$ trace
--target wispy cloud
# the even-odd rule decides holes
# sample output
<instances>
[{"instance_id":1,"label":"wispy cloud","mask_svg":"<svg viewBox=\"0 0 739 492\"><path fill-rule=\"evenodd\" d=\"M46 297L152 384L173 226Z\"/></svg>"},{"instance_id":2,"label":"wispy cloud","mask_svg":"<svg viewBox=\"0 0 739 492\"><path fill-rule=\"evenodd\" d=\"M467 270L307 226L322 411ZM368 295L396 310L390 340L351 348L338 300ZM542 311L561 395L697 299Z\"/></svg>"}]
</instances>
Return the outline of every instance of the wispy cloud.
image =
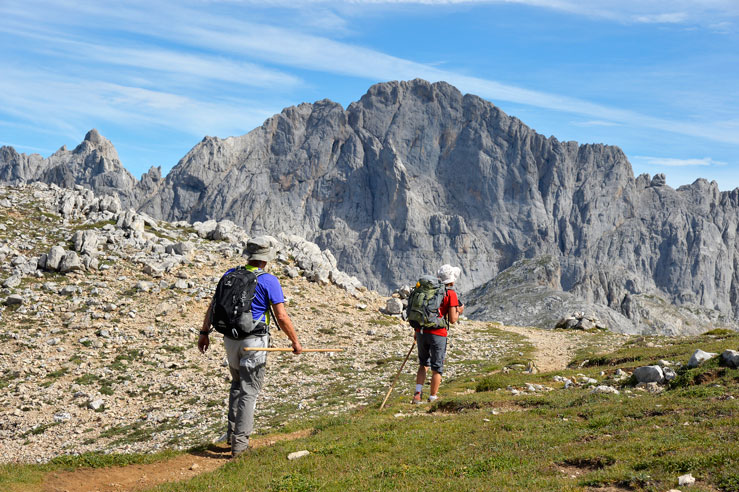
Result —
<instances>
[{"instance_id":1,"label":"wispy cloud","mask_svg":"<svg viewBox=\"0 0 739 492\"><path fill-rule=\"evenodd\" d=\"M617 2L610 0L436 0L349 0L341 2L334 0L244 0L236 3L249 4L265 4L288 8L303 8L307 5L330 5L338 7L369 5L391 5L454 6L496 4L517 4L537 8L541 8L594 18L600 18L619 22L657 24L679 24L692 23L711 28L734 21L739 17L739 3L733 0L713 0L705 1L683 0L621 0ZM234 3L228 0L214 3Z\"/></svg>"},{"instance_id":2,"label":"wispy cloud","mask_svg":"<svg viewBox=\"0 0 739 492\"><path fill-rule=\"evenodd\" d=\"M610 19L615 21L636 23L675 24L692 23L710 26L735 20L739 15L739 3L733 0L713 0L705 1L683 0L621 0L617 2L610 0L434 0L350 0L351 4L391 5L396 4L413 4L435 6L497 4L516 4L559 11L596 18ZM308 0L300 3L326 4L335 2L331 0Z\"/></svg>"},{"instance_id":3,"label":"wispy cloud","mask_svg":"<svg viewBox=\"0 0 739 492\"><path fill-rule=\"evenodd\" d=\"M33 122L40 127L55 127L58 131L71 137L76 137L82 129L88 129L100 121L157 127L166 127L200 136L207 134L229 135L237 131L241 133L257 126L274 112L270 109L259 109L259 105L253 101L224 99L211 101L198 100L184 95L101 81L84 81L46 71L31 71L8 67L0 81L0 106L4 112L22 120Z\"/></svg>"},{"instance_id":4,"label":"wispy cloud","mask_svg":"<svg viewBox=\"0 0 739 492\"><path fill-rule=\"evenodd\" d=\"M409 79L418 77L434 81L444 80L465 91L496 101L505 101L585 116L617 124L626 124L735 144L739 143L739 135L732 126L719 121L708 124L688 121L684 119L672 120L599 104L571 97L537 91L498 82L439 69L432 66L393 56L371 49L322 37L298 33L273 26L262 25L211 16L200 16L200 22L187 25L176 24L160 31L161 36L174 41L197 40L199 48L218 49L232 53L248 52L256 58L287 66L375 80Z\"/></svg>"},{"instance_id":5,"label":"wispy cloud","mask_svg":"<svg viewBox=\"0 0 739 492\"><path fill-rule=\"evenodd\" d=\"M40 126L54 125L67 134L79 135L81 125L102 119L123 123L174 128L196 134L227 134L249 130L280 109L278 96L240 98L239 87L258 87L275 94L300 86L304 81L294 73L300 70L361 78L370 81L421 78L433 81L444 80L467 92L498 102L508 102L585 117L579 126L625 126L657 130L739 145L736 122L718 119L707 122L665 118L568 96L530 89L457 72L395 56L374 49L316 34L314 29L301 30L241 19L210 6L218 1L147 2L134 0L114 9L100 3L83 0L56 2L51 14L39 14L45 5L8 0L0 3L0 15L9 20L0 29L37 42L30 49L57 59L59 64L74 63L79 71L38 70L7 63L0 84L0 112ZM514 3L621 21L649 23L734 22L739 12L738 1L712 0L708 9L705 3L682 0L645 2L625 0L617 4L604 0L581 1L569 0L403 0L354 0L353 5L406 3L427 4ZM312 4L328 11L340 3L318 0L299 2L270 2L274 5L309 10ZM318 30L347 29L344 20L337 14L317 23ZM226 95L198 90L208 81L232 86ZM129 67L128 71L110 70L110 66Z\"/></svg>"},{"instance_id":6,"label":"wispy cloud","mask_svg":"<svg viewBox=\"0 0 739 492\"><path fill-rule=\"evenodd\" d=\"M726 166L727 162L717 161L709 157L699 158L688 158L686 159L648 156L633 156L631 159L632 163L650 166L669 167L692 167L697 166L701 167L714 166Z\"/></svg>"},{"instance_id":7,"label":"wispy cloud","mask_svg":"<svg viewBox=\"0 0 739 492\"><path fill-rule=\"evenodd\" d=\"M60 25L71 24L84 32L90 20L115 28L124 29L133 39L149 39L148 44L140 47L108 39L101 43L62 38L62 47L45 47L69 59L87 57L94 62L129 66L149 71L135 79L133 75L121 82L109 80L104 69L87 68L82 81L75 81L70 73L67 81L51 73L45 84L52 86L60 97L74 96L82 102L65 107L71 114L88 112L98 117L125 118L163 124L183 124L191 131L201 131L206 121L251 120L246 113L256 113L208 99L192 91L184 92L177 82L178 76L188 75L197 80L208 79L270 87L289 87L300 83L299 79L280 70L265 68L257 62L325 73L363 78L371 81L422 78L433 81L445 80L463 90L498 102L503 101L588 117L591 125L626 125L659 130L733 144L739 143L739 134L734 125L720 121L694 122L684 119L672 120L562 95L538 91L446 70L391 55L369 48L291 29L236 19L230 15L210 13L198 3L157 3L147 7L147 15L142 15L134 2L121 9L106 9L96 3L80 2L70 11L65 11L45 22L28 18L26 11L15 21L31 31L30 23L38 24L34 35L45 29L58 30ZM22 88L23 80L11 80L5 73L5 85L23 93L18 98L0 97L7 104L6 110L23 116L27 104L38 108L38 103ZM567 0L509 0L540 7L576 10L585 5L592 9L606 9L610 3L601 0L584 3ZM159 84L146 83L157 79L153 72L169 73L169 79ZM734 11L727 3L716 0L718 10ZM74 89L74 85L83 86L92 91L90 97ZM626 1L624 9L637 9L637 2ZM178 110L187 115L184 120L176 115ZM191 108L197 108L201 113L195 117ZM675 5L681 7L687 2L677 1ZM170 48L150 48L151 44ZM218 128L234 126L219 124ZM665 8L666 2L656 2ZM84 47L77 51L69 47Z\"/></svg>"},{"instance_id":8,"label":"wispy cloud","mask_svg":"<svg viewBox=\"0 0 739 492\"><path fill-rule=\"evenodd\" d=\"M590 120L586 121L579 121L571 123L576 126L585 127L608 127L621 126L621 123L616 122L612 121L594 120Z\"/></svg>"}]
</instances>

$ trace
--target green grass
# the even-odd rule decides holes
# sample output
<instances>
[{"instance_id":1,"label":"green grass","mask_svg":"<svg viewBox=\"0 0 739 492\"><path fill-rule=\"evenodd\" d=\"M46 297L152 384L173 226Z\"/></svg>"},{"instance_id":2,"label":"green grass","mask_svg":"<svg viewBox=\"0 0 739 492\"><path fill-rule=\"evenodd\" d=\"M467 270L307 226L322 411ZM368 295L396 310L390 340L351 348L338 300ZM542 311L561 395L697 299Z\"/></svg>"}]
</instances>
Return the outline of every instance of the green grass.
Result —
<instances>
[{"instance_id":1,"label":"green grass","mask_svg":"<svg viewBox=\"0 0 739 492\"><path fill-rule=\"evenodd\" d=\"M186 482L160 486L154 490L241 490L245 475L250 477L248 490L323 491L356 490L558 490L581 491L601 487L659 491L677 487L677 476L690 472L699 480L691 490L737 491L739 484L739 450L734 444L739 438L739 401L727 398L739 396L739 370L720 367L715 360L698 369L680 370L678 381L661 394L653 395L622 386L620 395L592 395L589 388L564 389L547 374L498 373L442 384L442 398L432 406L412 407L406 401L407 395L398 395L382 413L371 407L341 418L321 420L314 425L316 432L308 438L256 450L250 456ZM739 343L738 334L722 334L718 340L714 334L691 339L662 340L663 347L645 347L643 343L632 344L580 368L581 359L560 374L570 378L581 372L602 381L600 371L620 367L627 369L664 359L686 362L697 347L716 352ZM513 396L505 387L524 387L528 381L558 388L551 392ZM288 452L307 449L311 455L293 463L285 459ZM404 418L394 417L399 412L410 415ZM473 394L463 390L475 387Z\"/></svg>"},{"instance_id":2,"label":"green grass","mask_svg":"<svg viewBox=\"0 0 739 492\"><path fill-rule=\"evenodd\" d=\"M739 370L721 367L715 359L696 369L678 369L678 378L661 394L651 394L607 380L622 391L617 395L592 394L587 386L565 390L548 374L527 374L514 370L504 374L491 366L490 372L443 383L439 402L418 407L408 404L408 396L398 389L384 411L378 411L379 402L352 413L308 421L299 418L281 426L284 431L312 426L315 432L309 437L255 449L249 455L187 481L161 485L153 491L215 491L248 490L284 491L405 490L586 491L603 487L654 492L677 488L677 476L690 472L698 480L692 491L739 492ZM663 347L648 347L641 339L607 355L580 354L571 368L555 373L571 378L581 373L601 381L617 368L627 369L665 359L685 363L696 348L717 352L739 345L738 333L724 333L669 340L655 339ZM105 437L123 442L149 438L156 430L141 423L105 430ZM556 388L550 392L513 395L507 387L523 388L526 383L538 383ZM312 454L295 462L286 460L287 453L305 449ZM508 365L529 355L526 347L502 364ZM11 475L20 481L29 468L21 467ZM333 406L341 396L326 392ZM163 428L174 424L164 421Z\"/></svg>"},{"instance_id":3,"label":"green grass","mask_svg":"<svg viewBox=\"0 0 739 492\"><path fill-rule=\"evenodd\" d=\"M0 389L3 389L9 386L10 382L14 380L19 378L21 374L18 370L0 375Z\"/></svg>"}]
</instances>

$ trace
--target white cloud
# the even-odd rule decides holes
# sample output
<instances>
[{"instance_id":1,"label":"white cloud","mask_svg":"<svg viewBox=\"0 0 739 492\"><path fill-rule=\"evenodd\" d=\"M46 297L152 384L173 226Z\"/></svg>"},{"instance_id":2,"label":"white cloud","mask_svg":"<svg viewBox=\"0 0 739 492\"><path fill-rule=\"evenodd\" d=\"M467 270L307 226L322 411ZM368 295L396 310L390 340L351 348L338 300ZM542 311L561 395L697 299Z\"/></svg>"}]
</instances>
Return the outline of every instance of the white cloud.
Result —
<instances>
[{"instance_id":1,"label":"white cloud","mask_svg":"<svg viewBox=\"0 0 739 492\"><path fill-rule=\"evenodd\" d=\"M28 71L6 66L4 77L0 79L0 107L3 112L21 120L31 122L42 128L54 127L61 133L73 138L104 120L116 124L156 127L164 127L186 132L199 137L203 135L229 135L243 133L257 126L274 113L273 108L262 108L255 101L226 99L214 100L200 100L182 95L101 81L86 81L45 71Z\"/></svg>"},{"instance_id":2,"label":"white cloud","mask_svg":"<svg viewBox=\"0 0 739 492\"><path fill-rule=\"evenodd\" d=\"M648 156L633 156L631 159L632 163L637 164L651 166L676 167L689 167L698 166L705 167L724 166L728 164L726 162L716 161L709 157L699 158L688 158L686 159Z\"/></svg>"},{"instance_id":3,"label":"white cloud","mask_svg":"<svg viewBox=\"0 0 739 492\"><path fill-rule=\"evenodd\" d=\"M574 126L587 127L597 127L599 126L606 127L623 126L619 123L611 121L595 120L589 120L587 121L574 122L572 123Z\"/></svg>"},{"instance_id":4,"label":"white cloud","mask_svg":"<svg viewBox=\"0 0 739 492\"><path fill-rule=\"evenodd\" d=\"M735 144L739 143L739 135L732 126L719 121L709 124L695 123L681 119L677 121L641 114L634 111L611 107L571 97L537 91L443 70L360 46L339 42L322 37L298 33L277 27L257 24L212 16L201 16L199 23L190 25L176 24L160 31L161 36L175 41L197 40L199 47L235 53L248 52L253 57L274 63L298 68L376 80L410 79L419 77L432 81L446 81L464 91L497 101L505 101L574 114L578 114L604 121L660 130Z\"/></svg>"}]
</instances>

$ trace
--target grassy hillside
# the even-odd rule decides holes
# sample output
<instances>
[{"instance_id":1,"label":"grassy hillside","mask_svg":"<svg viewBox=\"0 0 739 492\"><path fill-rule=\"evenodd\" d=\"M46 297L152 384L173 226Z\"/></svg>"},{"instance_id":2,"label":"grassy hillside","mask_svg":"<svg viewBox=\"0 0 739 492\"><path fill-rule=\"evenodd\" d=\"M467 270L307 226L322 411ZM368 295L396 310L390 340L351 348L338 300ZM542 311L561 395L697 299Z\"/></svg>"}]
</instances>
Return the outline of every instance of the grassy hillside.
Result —
<instances>
[{"instance_id":1,"label":"grassy hillside","mask_svg":"<svg viewBox=\"0 0 739 492\"><path fill-rule=\"evenodd\" d=\"M739 347L739 333L720 333L683 339L634 338L618 351L597 357L587 351L580 353L569 369L553 374L525 374L510 359L506 364L515 368L507 372L491 370L485 376L467 377L442 385L443 398L433 405L411 406L406 395L398 394L381 413L375 405L344 416L292 422L284 432L307 426L315 429L310 437L257 449L211 473L203 474L189 481L159 486L157 491L244 490L290 491L389 490L638 490L663 491L677 487L678 477L689 472L698 480L689 490L739 492L739 370L721 367L717 358L696 369L679 368L677 378L658 395L635 388L628 379L618 383L612 379L617 369L627 370L662 360L686 364L695 348L716 352ZM552 378L556 374L582 381L589 377L618 388L621 394L594 394L590 384L566 389ZM4 468L0 485L11 485L41 467ZM294 461L287 460L288 452L308 450L311 455ZM80 465L82 458L76 462L55 462L43 468ZM541 390L526 391L526 383L543 385Z\"/></svg>"}]
</instances>

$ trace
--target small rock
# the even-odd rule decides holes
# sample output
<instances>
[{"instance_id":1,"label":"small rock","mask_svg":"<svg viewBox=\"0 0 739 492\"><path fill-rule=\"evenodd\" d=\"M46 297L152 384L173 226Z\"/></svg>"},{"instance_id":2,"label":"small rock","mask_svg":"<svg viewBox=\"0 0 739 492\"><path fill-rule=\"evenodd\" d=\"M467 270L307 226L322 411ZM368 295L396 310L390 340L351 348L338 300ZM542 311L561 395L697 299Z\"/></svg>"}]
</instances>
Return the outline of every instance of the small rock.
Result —
<instances>
[{"instance_id":1,"label":"small rock","mask_svg":"<svg viewBox=\"0 0 739 492\"><path fill-rule=\"evenodd\" d=\"M365 304L361 304L361 303L354 306L359 310L365 310L367 309L367 305Z\"/></svg>"},{"instance_id":2,"label":"small rock","mask_svg":"<svg viewBox=\"0 0 739 492\"><path fill-rule=\"evenodd\" d=\"M639 390L643 390L649 392L647 393L656 394L661 393L664 389L664 387L659 385L657 382L647 382L645 383L638 383L635 388Z\"/></svg>"},{"instance_id":3,"label":"small rock","mask_svg":"<svg viewBox=\"0 0 739 492\"><path fill-rule=\"evenodd\" d=\"M200 468L200 467L197 463L193 463L189 468L189 470L196 470Z\"/></svg>"},{"instance_id":4,"label":"small rock","mask_svg":"<svg viewBox=\"0 0 739 492\"><path fill-rule=\"evenodd\" d=\"M302 450L296 452L290 453L287 457L288 460L293 460L301 458L309 455L311 453L307 450Z\"/></svg>"},{"instance_id":5,"label":"small rock","mask_svg":"<svg viewBox=\"0 0 739 492\"><path fill-rule=\"evenodd\" d=\"M401 300L396 298L391 298L387 300L385 309L388 314L394 315L401 314L403 310L403 305Z\"/></svg>"},{"instance_id":6,"label":"small rock","mask_svg":"<svg viewBox=\"0 0 739 492\"><path fill-rule=\"evenodd\" d=\"M16 287L20 284L22 279L20 275L15 275L8 277L3 283L3 287L8 288L12 288Z\"/></svg>"},{"instance_id":7,"label":"small rock","mask_svg":"<svg viewBox=\"0 0 739 492\"><path fill-rule=\"evenodd\" d=\"M20 305L24 304L25 300L21 295L14 294L9 296L8 296L4 302L6 306Z\"/></svg>"},{"instance_id":8,"label":"small rock","mask_svg":"<svg viewBox=\"0 0 739 492\"><path fill-rule=\"evenodd\" d=\"M151 291L154 286L155 285L151 282L147 281L139 281L136 285L136 289L140 291L147 292Z\"/></svg>"},{"instance_id":9,"label":"small rock","mask_svg":"<svg viewBox=\"0 0 739 492\"><path fill-rule=\"evenodd\" d=\"M54 346L59 344L61 340L58 338L52 338L48 340L47 341L46 343L51 346Z\"/></svg>"},{"instance_id":10,"label":"small rock","mask_svg":"<svg viewBox=\"0 0 739 492\"><path fill-rule=\"evenodd\" d=\"M69 295L73 295L78 292L78 287L74 285L67 285L62 288L59 292L59 294L65 296Z\"/></svg>"},{"instance_id":11,"label":"small rock","mask_svg":"<svg viewBox=\"0 0 739 492\"><path fill-rule=\"evenodd\" d=\"M411 291L411 287L409 285L405 285L400 288L397 291L401 299L407 299L410 295Z\"/></svg>"},{"instance_id":12,"label":"small rock","mask_svg":"<svg viewBox=\"0 0 739 492\"><path fill-rule=\"evenodd\" d=\"M686 474L679 477L678 478L678 484L681 486L690 486L694 484L696 480L695 479L692 475L693 474Z\"/></svg>"},{"instance_id":13,"label":"small rock","mask_svg":"<svg viewBox=\"0 0 739 492\"><path fill-rule=\"evenodd\" d=\"M58 413L53 416L55 422L63 422L67 421L71 419L71 414L70 414L66 412L61 412L63 413Z\"/></svg>"},{"instance_id":14,"label":"small rock","mask_svg":"<svg viewBox=\"0 0 739 492\"><path fill-rule=\"evenodd\" d=\"M600 394L615 394L617 395L621 393L615 388L611 386L603 385L602 385L595 387L591 392L591 393Z\"/></svg>"},{"instance_id":15,"label":"small rock","mask_svg":"<svg viewBox=\"0 0 739 492\"><path fill-rule=\"evenodd\" d=\"M88 403L88 408L89 408L96 411L102 408L104 404L104 400L102 399L95 399L97 400L93 400Z\"/></svg>"}]
</instances>

